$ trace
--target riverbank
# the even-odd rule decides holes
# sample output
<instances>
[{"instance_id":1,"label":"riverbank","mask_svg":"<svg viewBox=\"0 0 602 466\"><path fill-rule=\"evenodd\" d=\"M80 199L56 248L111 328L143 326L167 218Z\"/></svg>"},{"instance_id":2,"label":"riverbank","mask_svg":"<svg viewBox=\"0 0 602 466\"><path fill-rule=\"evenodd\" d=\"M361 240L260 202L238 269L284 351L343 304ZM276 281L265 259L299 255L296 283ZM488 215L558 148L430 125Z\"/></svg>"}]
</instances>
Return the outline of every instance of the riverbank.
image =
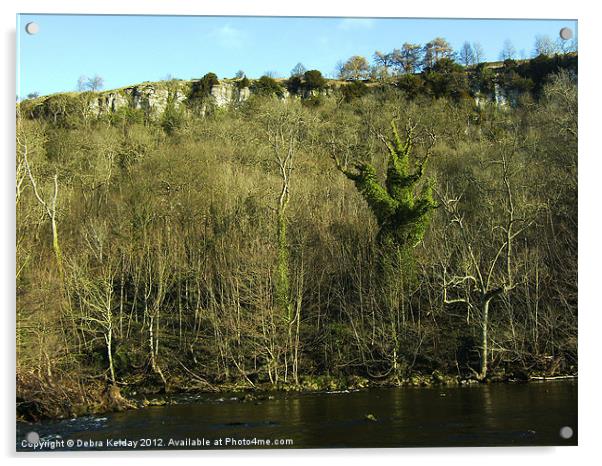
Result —
<instances>
[{"instance_id":1,"label":"riverbank","mask_svg":"<svg viewBox=\"0 0 602 466\"><path fill-rule=\"evenodd\" d=\"M299 383L253 383L249 381L214 384L201 380L180 376L170 377L168 386L137 379L125 380L114 386L97 380L84 384L66 378L60 381L31 375L17 377L17 421L34 422L49 419L61 419L157 406L171 405L189 401L186 395L219 394L239 402L260 402L270 399L274 394L292 392L315 392L342 393L375 388L461 386L496 383L516 384L536 381L556 380L560 378L577 378L577 374L557 374L548 376L538 373L493 374L483 381L434 371L430 374L412 374L406 377L376 380L354 375L337 377L328 375L299 377Z\"/></svg>"},{"instance_id":2,"label":"riverbank","mask_svg":"<svg viewBox=\"0 0 602 466\"><path fill-rule=\"evenodd\" d=\"M177 394L161 395L153 405L153 398L146 398L151 403L147 408L36 423L17 422L17 450L32 451L24 441L29 433L36 432L45 445L54 444L57 450L68 449L70 440L74 450L132 449L124 445L125 440L156 439L145 448L184 449L265 448L269 447L310 448L476 446L511 446L576 445L578 434L577 412L578 380L555 380L549 382L472 384L464 386L403 387L311 392L268 392ZM568 439L558 434L563 425L573 428L573 436ZM266 444L277 439L287 442ZM115 441L121 441L122 448L116 447Z\"/></svg>"}]
</instances>

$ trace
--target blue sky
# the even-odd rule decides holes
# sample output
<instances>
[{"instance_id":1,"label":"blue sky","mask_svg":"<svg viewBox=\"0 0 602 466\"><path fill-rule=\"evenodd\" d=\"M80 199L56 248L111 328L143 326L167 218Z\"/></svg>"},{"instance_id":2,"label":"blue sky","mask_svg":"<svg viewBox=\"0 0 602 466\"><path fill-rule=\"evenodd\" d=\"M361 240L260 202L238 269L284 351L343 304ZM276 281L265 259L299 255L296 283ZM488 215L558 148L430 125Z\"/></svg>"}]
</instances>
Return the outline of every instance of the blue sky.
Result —
<instances>
[{"instance_id":1,"label":"blue sky","mask_svg":"<svg viewBox=\"0 0 602 466\"><path fill-rule=\"evenodd\" d=\"M389 51L407 42L423 44L438 36L446 38L456 50L465 42L480 42L488 60L497 60L505 40L510 38L518 55L531 56L536 35L547 35L556 40L561 27L569 27L577 34L577 22L573 20L505 20L318 18L149 16L73 15L50 15L25 14L17 16L17 92L21 97L35 91L43 95L55 92L75 90L79 76L97 74L103 77L106 89L147 81L157 81L168 75L183 79L199 77L211 71L222 77L231 77L241 68L251 79L272 70L282 77L288 77L292 68L300 61L308 69L319 69L327 76L333 74L337 62L357 54L371 58L375 50ZM39 24L39 32L33 36L24 32L25 25L32 20Z\"/></svg>"}]
</instances>

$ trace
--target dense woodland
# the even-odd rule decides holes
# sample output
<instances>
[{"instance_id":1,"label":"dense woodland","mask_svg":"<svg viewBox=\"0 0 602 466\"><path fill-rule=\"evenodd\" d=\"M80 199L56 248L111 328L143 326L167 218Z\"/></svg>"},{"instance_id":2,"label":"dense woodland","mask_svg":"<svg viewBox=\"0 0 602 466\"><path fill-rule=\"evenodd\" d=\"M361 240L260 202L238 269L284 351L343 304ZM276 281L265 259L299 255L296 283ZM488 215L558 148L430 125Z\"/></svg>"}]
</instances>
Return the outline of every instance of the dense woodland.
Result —
<instances>
[{"instance_id":1,"label":"dense woodland","mask_svg":"<svg viewBox=\"0 0 602 466\"><path fill-rule=\"evenodd\" d=\"M450 59L441 59L420 73L408 73L372 87L357 79L322 93L330 84L313 70L281 84L266 76L249 84L255 91L248 101L224 109L210 108L208 91L218 78L212 75L194 85L185 108L170 106L155 119L134 108L90 120L74 104L53 118L33 117L27 100L17 105L17 411L30 418L79 413L98 408L104 390L114 404L126 403L118 393L245 388L322 388L437 381L525 379L532 375L574 374L577 370L577 79L575 54L517 62L509 60L495 72L475 65L470 73ZM475 100L475 88L486 92L488 82L516 91L516 103L504 106ZM299 99L278 99L278 86L311 91Z\"/></svg>"}]
</instances>

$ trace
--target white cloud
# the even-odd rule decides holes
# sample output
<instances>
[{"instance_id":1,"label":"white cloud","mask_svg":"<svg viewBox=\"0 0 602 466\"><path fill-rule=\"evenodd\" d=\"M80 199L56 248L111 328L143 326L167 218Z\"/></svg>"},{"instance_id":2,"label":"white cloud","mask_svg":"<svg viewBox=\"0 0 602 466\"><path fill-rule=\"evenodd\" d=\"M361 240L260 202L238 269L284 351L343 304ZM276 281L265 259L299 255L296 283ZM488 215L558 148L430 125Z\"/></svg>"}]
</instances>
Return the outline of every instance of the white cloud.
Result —
<instances>
[{"instance_id":1,"label":"white cloud","mask_svg":"<svg viewBox=\"0 0 602 466\"><path fill-rule=\"evenodd\" d=\"M228 48L239 48L243 45L245 37L243 32L229 25L225 25L221 27L216 29L212 32L211 36L217 43L223 47Z\"/></svg>"},{"instance_id":2,"label":"white cloud","mask_svg":"<svg viewBox=\"0 0 602 466\"><path fill-rule=\"evenodd\" d=\"M367 29L371 29L374 25L374 19L366 18L346 18L339 21L338 28L342 30L352 30Z\"/></svg>"}]
</instances>

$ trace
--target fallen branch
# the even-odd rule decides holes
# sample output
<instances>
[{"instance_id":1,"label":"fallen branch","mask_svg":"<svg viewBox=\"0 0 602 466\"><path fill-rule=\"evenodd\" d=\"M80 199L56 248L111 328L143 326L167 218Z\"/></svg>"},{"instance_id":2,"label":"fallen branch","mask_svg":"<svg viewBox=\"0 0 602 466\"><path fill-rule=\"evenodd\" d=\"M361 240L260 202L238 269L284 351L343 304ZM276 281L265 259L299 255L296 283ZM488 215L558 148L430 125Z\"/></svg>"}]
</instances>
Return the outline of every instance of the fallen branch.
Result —
<instances>
[{"instance_id":1,"label":"fallen branch","mask_svg":"<svg viewBox=\"0 0 602 466\"><path fill-rule=\"evenodd\" d=\"M178 361L182 368L196 380L206 385L210 390L214 391L218 391L215 387L206 380L203 378L194 373L189 369L180 361L178 359Z\"/></svg>"},{"instance_id":2,"label":"fallen branch","mask_svg":"<svg viewBox=\"0 0 602 466\"><path fill-rule=\"evenodd\" d=\"M578 378L578 375L565 375L563 376L552 376L548 377L544 376L531 376L530 375L529 380L553 380L570 379L574 379Z\"/></svg>"}]
</instances>

